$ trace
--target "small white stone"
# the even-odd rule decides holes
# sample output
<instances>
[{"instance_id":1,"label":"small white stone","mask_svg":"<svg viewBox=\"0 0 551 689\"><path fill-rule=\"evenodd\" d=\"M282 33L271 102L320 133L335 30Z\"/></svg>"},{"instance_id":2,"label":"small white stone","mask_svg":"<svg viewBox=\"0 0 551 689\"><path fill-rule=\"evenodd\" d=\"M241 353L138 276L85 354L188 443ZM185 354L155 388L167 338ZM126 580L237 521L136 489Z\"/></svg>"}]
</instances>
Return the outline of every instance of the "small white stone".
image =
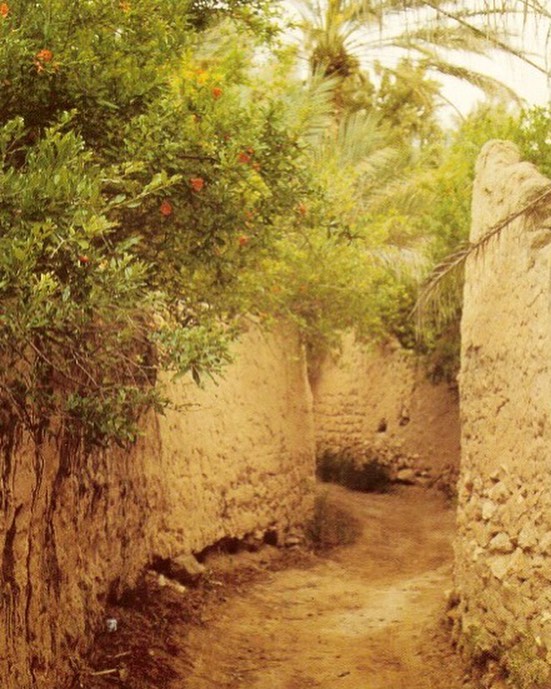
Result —
<instances>
[{"instance_id":1,"label":"small white stone","mask_svg":"<svg viewBox=\"0 0 551 689\"><path fill-rule=\"evenodd\" d=\"M118 629L118 622L116 618L108 618L106 621L106 626L107 630L109 633L113 633L117 631Z\"/></svg>"}]
</instances>

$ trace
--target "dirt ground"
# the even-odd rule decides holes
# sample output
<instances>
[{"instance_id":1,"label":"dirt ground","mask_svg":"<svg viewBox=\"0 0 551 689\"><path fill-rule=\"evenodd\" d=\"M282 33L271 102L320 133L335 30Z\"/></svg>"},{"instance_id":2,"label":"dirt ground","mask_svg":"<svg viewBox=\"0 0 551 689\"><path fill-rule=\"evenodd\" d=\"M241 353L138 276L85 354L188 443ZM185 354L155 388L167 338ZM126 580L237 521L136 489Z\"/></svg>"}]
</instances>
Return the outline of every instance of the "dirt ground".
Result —
<instances>
[{"instance_id":1,"label":"dirt ground","mask_svg":"<svg viewBox=\"0 0 551 689\"><path fill-rule=\"evenodd\" d=\"M77 677L74 686L89 689L120 686L136 689L463 689L471 687L460 661L451 650L443 620L446 591L451 587L453 513L440 494L413 487L403 487L390 494L360 494L334 486L324 486L332 503L350 512L363 528L354 544L337 548L321 556L292 550L281 556L275 549L230 557L217 556L204 585L183 595L172 592L143 592L110 612L121 620L120 631L100 638L89 668Z\"/></svg>"}]
</instances>

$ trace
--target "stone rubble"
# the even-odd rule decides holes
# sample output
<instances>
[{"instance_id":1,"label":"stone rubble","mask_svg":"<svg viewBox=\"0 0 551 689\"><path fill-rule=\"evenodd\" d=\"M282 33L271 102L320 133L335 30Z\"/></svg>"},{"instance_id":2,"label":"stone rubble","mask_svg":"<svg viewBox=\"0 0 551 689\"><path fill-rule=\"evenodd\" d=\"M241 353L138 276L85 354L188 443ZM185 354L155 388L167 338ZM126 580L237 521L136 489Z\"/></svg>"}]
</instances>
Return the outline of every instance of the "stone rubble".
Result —
<instances>
[{"instance_id":1,"label":"stone rubble","mask_svg":"<svg viewBox=\"0 0 551 689\"><path fill-rule=\"evenodd\" d=\"M196 585L206 572L206 567L197 560L193 554L184 554L169 560L168 571L170 578L184 585Z\"/></svg>"}]
</instances>

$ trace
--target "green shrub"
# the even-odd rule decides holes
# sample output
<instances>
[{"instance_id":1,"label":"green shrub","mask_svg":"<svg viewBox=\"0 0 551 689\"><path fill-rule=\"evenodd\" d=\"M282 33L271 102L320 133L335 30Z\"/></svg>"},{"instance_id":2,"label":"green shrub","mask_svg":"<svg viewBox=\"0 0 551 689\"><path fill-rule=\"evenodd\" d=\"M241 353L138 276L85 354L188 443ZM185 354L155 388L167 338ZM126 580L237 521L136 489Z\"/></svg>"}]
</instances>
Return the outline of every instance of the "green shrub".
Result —
<instances>
[{"instance_id":1,"label":"green shrub","mask_svg":"<svg viewBox=\"0 0 551 689\"><path fill-rule=\"evenodd\" d=\"M264 40L268 24L260 25L263 2L192 3L178 0L131 1L55 0L45 3L11 0L0 15L0 299L0 402L7 414L38 435L53 426L83 437L88 444L125 443L136 438L141 412L152 407L160 411L167 401L155 382L160 368L178 375L191 372L196 380L219 372L228 359L228 343L239 331L234 318L250 309L249 295L239 286L242 273L253 268L281 231L280 218L293 215L298 200L309 194L310 176L294 132L290 132L279 100L253 81L246 66L257 39L248 27L254 26ZM220 54L198 57L193 47L200 41L192 26L203 24L215 5L217 15L239 16L246 24L228 24L224 32L234 44ZM248 51L235 48L238 43L251 46Z\"/></svg>"}]
</instances>

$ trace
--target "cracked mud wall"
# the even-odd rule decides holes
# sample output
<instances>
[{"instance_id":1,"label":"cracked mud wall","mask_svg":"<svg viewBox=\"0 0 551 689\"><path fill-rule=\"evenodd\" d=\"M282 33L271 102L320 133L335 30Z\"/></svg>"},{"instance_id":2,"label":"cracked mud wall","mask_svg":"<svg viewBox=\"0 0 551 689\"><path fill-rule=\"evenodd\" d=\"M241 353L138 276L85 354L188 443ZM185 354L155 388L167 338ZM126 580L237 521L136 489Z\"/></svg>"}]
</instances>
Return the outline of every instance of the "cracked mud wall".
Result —
<instances>
[{"instance_id":1,"label":"cracked mud wall","mask_svg":"<svg viewBox=\"0 0 551 689\"><path fill-rule=\"evenodd\" d=\"M413 354L394 343L382 347L356 343L353 334L344 337L341 354L336 357L326 357L313 377L314 406L317 455L321 455L325 451L338 452L349 449L359 453L367 449L372 455L386 458L398 468L410 467L436 480L445 475L447 480L454 483L459 462L459 416L457 392L445 383L433 384L427 377L425 370L417 363Z\"/></svg>"},{"instance_id":2,"label":"cracked mud wall","mask_svg":"<svg viewBox=\"0 0 551 689\"><path fill-rule=\"evenodd\" d=\"M258 529L279 528L283 530L293 523L303 521L310 505L314 465L314 432L311 394L307 378L304 353L295 332L290 328L271 335L254 330L239 343L235 364L220 385L209 384L201 391L188 379L176 384L176 398L187 400L191 405L185 413L171 412L159 420L162 445L162 470L165 466L171 473L170 480L164 482L163 500L170 508L158 510L163 518L158 533L164 552L177 547L196 552L226 536L240 538ZM185 527L192 507L194 516L194 530ZM177 487L178 483L188 487L184 495Z\"/></svg>"},{"instance_id":3,"label":"cracked mud wall","mask_svg":"<svg viewBox=\"0 0 551 689\"><path fill-rule=\"evenodd\" d=\"M277 531L282 534L305 521L311 507L314 454L312 403L303 354L295 332L283 328L267 336L254 329L236 345L235 360L218 386L208 382L202 391L185 379L173 385L173 400L188 405L185 412L170 411L165 417L150 417L144 425L144 436L128 453L118 448L84 457L80 449L57 441L45 442L36 448L27 438L12 438L7 427L3 433L0 539L1 564L0 677L2 689L61 689L71 674L71 666L105 622L103 612L107 597L134 585L144 568L155 558L201 550L224 537L240 538L254 532Z\"/></svg>"},{"instance_id":4,"label":"cracked mud wall","mask_svg":"<svg viewBox=\"0 0 551 689\"><path fill-rule=\"evenodd\" d=\"M450 614L456 621L456 633L464 648L496 675L501 666L518 689L548 685L551 656L551 357L550 281L551 255L551 205L548 201L545 208L535 216L520 216L467 262L462 332L462 365L460 378L462 431L462 456L456 553L456 580L459 605ZM478 161L473 200L472 243L551 185L532 165L521 161L514 145L504 142L491 142L484 147Z\"/></svg>"}]
</instances>

